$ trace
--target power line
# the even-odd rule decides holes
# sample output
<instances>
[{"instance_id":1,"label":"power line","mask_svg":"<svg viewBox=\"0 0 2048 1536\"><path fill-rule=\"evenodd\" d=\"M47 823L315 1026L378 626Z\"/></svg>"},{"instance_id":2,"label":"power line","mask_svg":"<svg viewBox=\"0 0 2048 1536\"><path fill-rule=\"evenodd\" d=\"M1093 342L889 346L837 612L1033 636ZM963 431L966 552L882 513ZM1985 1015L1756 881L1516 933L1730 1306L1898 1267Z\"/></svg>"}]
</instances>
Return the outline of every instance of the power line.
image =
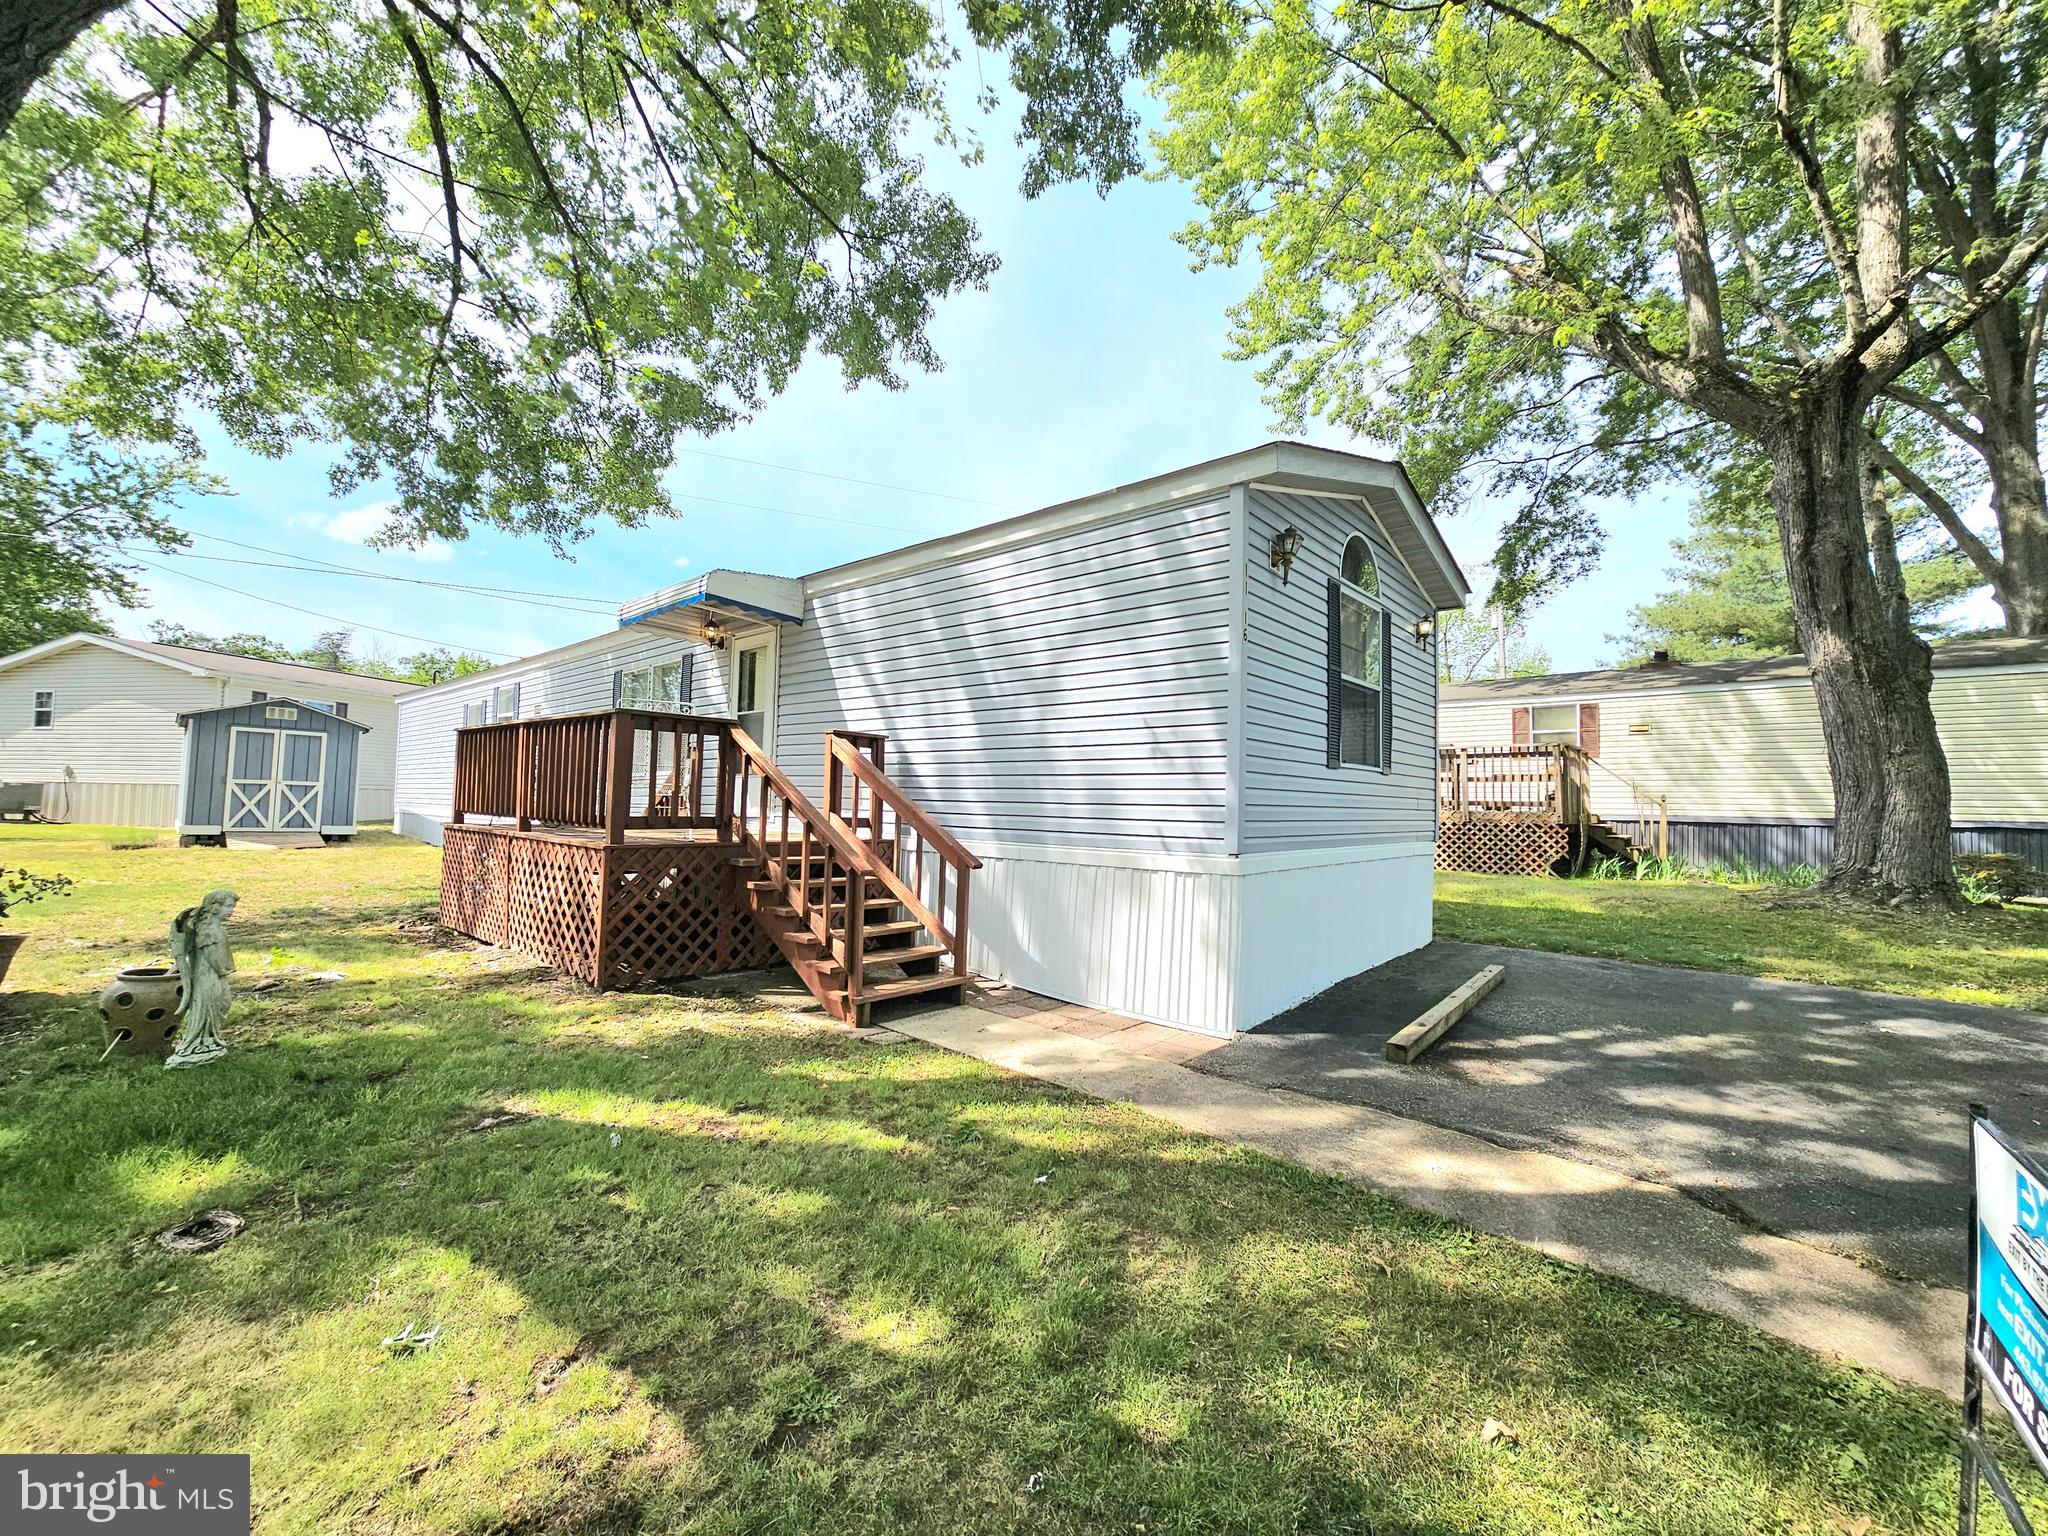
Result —
<instances>
[{"instance_id":1,"label":"power line","mask_svg":"<svg viewBox=\"0 0 2048 1536\"><path fill-rule=\"evenodd\" d=\"M388 573L354 570L345 567L295 564L284 561L264 561L232 556L218 556L118 543L115 548L131 554L153 551L158 554L183 560L197 560L258 568L290 571L303 574L340 575L418 585L468 595L488 596L512 602L593 617L615 614L618 605L595 599L585 600L595 606L582 607L525 596L480 585L440 582Z\"/></svg>"},{"instance_id":2,"label":"power line","mask_svg":"<svg viewBox=\"0 0 2048 1536\"><path fill-rule=\"evenodd\" d=\"M372 571L295 552L284 551L199 530L189 530L193 535L240 548L306 562L334 571L377 578L480 592L495 596L517 596L541 599L553 599L592 604L606 611L615 611L619 604L613 600L577 594L528 589L508 589L472 584L437 582L422 578L405 577L392 573Z\"/></svg>"},{"instance_id":3,"label":"power line","mask_svg":"<svg viewBox=\"0 0 2048 1536\"><path fill-rule=\"evenodd\" d=\"M802 512L786 508L731 500L723 498L684 493L680 499L714 504L854 527L907 534L925 534L929 531L899 525L845 518L822 514Z\"/></svg>"},{"instance_id":4,"label":"power line","mask_svg":"<svg viewBox=\"0 0 2048 1536\"><path fill-rule=\"evenodd\" d=\"M451 650L476 652L481 654L516 659L516 653L506 653L396 630L350 618L305 608L273 598L251 593L182 571L169 569L138 558L136 563L163 574L198 583L250 600L361 629Z\"/></svg>"},{"instance_id":5,"label":"power line","mask_svg":"<svg viewBox=\"0 0 2048 1536\"><path fill-rule=\"evenodd\" d=\"M1021 511L1030 509L1017 504L884 482L707 450L679 446L677 451L697 456L767 468L791 473L938 499L982 505L1004 510Z\"/></svg>"}]
</instances>

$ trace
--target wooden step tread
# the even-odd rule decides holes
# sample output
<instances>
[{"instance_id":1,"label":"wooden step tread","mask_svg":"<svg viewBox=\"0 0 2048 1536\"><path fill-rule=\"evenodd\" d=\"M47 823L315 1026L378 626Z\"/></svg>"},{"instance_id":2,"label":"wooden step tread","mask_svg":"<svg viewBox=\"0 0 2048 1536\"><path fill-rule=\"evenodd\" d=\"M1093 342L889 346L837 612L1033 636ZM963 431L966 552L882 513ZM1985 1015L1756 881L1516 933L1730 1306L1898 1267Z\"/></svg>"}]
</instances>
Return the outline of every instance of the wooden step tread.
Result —
<instances>
[{"instance_id":1,"label":"wooden step tread","mask_svg":"<svg viewBox=\"0 0 2048 1536\"><path fill-rule=\"evenodd\" d=\"M864 1004L886 1001L894 998L950 988L964 987L968 978L949 974L931 976L910 977L901 980L865 985L860 990L859 1001Z\"/></svg>"},{"instance_id":2,"label":"wooden step tread","mask_svg":"<svg viewBox=\"0 0 2048 1536\"><path fill-rule=\"evenodd\" d=\"M860 924L860 937L865 938L890 938L896 934L913 934L924 931L924 925L913 917L890 924ZM847 931L845 922L834 922L831 926L831 933L842 934ZM891 954L905 954L906 950L891 950Z\"/></svg>"},{"instance_id":3,"label":"wooden step tread","mask_svg":"<svg viewBox=\"0 0 2048 1536\"><path fill-rule=\"evenodd\" d=\"M864 953L862 957L863 969L885 965L898 965L946 955L950 952L945 945L931 944L889 949Z\"/></svg>"}]
</instances>

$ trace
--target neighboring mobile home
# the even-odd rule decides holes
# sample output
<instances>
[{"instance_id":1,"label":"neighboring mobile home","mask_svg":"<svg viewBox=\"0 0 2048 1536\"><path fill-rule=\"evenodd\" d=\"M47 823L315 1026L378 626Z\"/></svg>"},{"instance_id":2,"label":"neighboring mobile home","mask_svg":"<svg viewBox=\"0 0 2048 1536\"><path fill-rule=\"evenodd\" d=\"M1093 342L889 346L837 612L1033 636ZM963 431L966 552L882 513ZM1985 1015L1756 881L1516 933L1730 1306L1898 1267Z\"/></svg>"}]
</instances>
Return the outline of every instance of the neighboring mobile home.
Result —
<instances>
[{"instance_id":1,"label":"neighboring mobile home","mask_svg":"<svg viewBox=\"0 0 2048 1536\"><path fill-rule=\"evenodd\" d=\"M796 578L719 570L625 606L617 630L408 696L399 705L396 829L439 842L455 808L458 730L619 707L733 719L806 794L824 803L828 729L886 735L888 778L977 859L966 959L974 972L1085 1004L1218 1035L1249 1027L1342 979L1429 940L1436 769L1434 614L1463 604L1468 586L1400 466L1333 450L1277 443L952 536ZM664 798L650 775L641 810Z\"/></svg>"},{"instance_id":2,"label":"neighboring mobile home","mask_svg":"<svg viewBox=\"0 0 2048 1536\"><path fill-rule=\"evenodd\" d=\"M1589 758L1586 785L1594 817L1633 831L1639 793L1668 807L1670 853L1690 861L1825 866L1832 853L1832 788L1816 700L1803 656L1692 664L1656 661L1636 667L1485 681L1442 688L1439 729L1444 748L1577 747ZM1958 852L2010 852L2048 868L2048 639L1993 638L1936 644L1932 704L1951 775L1953 836Z\"/></svg>"},{"instance_id":3,"label":"neighboring mobile home","mask_svg":"<svg viewBox=\"0 0 2048 1536\"><path fill-rule=\"evenodd\" d=\"M396 740L394 704L412 685L300 664L260 660L147 641L76 633L0 658L0 784L41 784L43 814L53 820L158 827L174 826L185 738L179 716L219 706L289 696L364 725L353 823L390 820Z\"/></svg>"}]
</instances>

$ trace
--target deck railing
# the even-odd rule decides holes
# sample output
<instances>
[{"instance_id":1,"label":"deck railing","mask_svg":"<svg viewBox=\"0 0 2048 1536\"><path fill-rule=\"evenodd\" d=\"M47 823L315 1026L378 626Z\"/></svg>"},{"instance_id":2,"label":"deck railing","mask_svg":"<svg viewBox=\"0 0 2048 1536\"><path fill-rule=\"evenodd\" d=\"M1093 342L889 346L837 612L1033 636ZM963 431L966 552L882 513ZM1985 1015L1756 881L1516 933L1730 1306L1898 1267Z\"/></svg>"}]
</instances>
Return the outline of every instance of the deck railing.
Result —
<instances>
[{"instance_id":1,"label":"deck railing","mask_svg":"<svg viewBox=\"0 0 2048 1536\"><path fill-rule=\"evenodd\" d=\"M1441 747L1438 756L1439 816L1447 821L1496 818L1552 821L1564 825L1582 825L1591 821L1588 758L1581 748L1562 743L1500 748Z\"/></svg>"},{"instance_id":2,"label":"deck railing","mask_svg":"<svg viewBox=\"0 0 2048 1536\"><path fill-rule=\"evenodd\" d=\"M457 733L453 820L481 817L512 821L520 832L539 824L604 830L607 842L618 842L632 828L723 828L729 816L728 779L718 768L729 757L730 721L653 711L607 710L461 728Z\"/></svg>"},{"instance_id":3,"label":"deck railing","mask_svg":"<svg viewBox=\"0 0 2048 1536\"><path fill-rule=\"evenodd\" d=\"M886 890L952 954L956 974L966 976L970 872L981 867L980 861L940 827L882 769L886 738L871 733L827 731L825 807L831 818L876 853L876 866Z\"/></svg>"},{"instance_id":4,"label":"deck railing","mask_svg":"<svg viewBox=\"0 0 2048 1536\"><path fill-rule=\"evenodd\" d=\"M867 884L884 866L835 819L820 811L743 730L730 728L733 825L741 842L755 854L786 905L845 969L849 1004L858 1004Z\"/></svg>"}]
</instances>

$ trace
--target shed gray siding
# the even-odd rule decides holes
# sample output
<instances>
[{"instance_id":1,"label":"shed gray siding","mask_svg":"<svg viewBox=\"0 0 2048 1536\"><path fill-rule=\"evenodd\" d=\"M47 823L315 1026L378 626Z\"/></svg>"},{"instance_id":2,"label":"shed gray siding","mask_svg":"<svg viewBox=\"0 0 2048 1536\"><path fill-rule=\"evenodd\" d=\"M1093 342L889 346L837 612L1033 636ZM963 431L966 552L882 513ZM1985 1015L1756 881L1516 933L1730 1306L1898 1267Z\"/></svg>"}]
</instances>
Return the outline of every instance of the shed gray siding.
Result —
<instances>
[{"instance_id":1,"label":"shed gray siding","mask_svg":"<svg viewBox=\"0 0 2048 1536\"><path fill-rule=\"evenodd\" d=\"M823 783L823 732L841 726L889 733L889 774L963 842L1228 852L1229 617L1237 565L1227 496L1143 512L933 567L808 595L805 622L780 633L776 758L807 793Z\"/></svg>"},{"instance_id":2,"label":"shed gray siding","mask_svg":"<svg viewBox=\"0 0 2048 1536\"><path fill-rule=\"evenodd\" d=\"M361 764L361 740L368 728L291 700L281 698L196 713L185 720L183 796L178 824L187 828L222 827L225 813L231 733L235 727L319 733L326 738L318 824L330 828L354 828L358 772ZM296 708L293 721L270 720L266 711L275 705Z\"/></svg>"},{"instance_id":3,"label":"shed gray siding","mask_svg":"<svg viewBox=\"0 0 2048 1536\"><path fill-rule=\"evenodd\" d=\"M1435 652L1413 640L1416 622L1434 611L1367 508L1356 500L1253 489L1248 501L1242 852L1253 853L1434 839L1436 808ZM1327 581L1339 572L1343 548L1354 533L1367 538L1378 572L1380 595L1392 617L1393 769L1327 766ZM1291 525L1303 535L1286 584L1265 556L1274 534Z\"/></svg>"}]
</instances>

